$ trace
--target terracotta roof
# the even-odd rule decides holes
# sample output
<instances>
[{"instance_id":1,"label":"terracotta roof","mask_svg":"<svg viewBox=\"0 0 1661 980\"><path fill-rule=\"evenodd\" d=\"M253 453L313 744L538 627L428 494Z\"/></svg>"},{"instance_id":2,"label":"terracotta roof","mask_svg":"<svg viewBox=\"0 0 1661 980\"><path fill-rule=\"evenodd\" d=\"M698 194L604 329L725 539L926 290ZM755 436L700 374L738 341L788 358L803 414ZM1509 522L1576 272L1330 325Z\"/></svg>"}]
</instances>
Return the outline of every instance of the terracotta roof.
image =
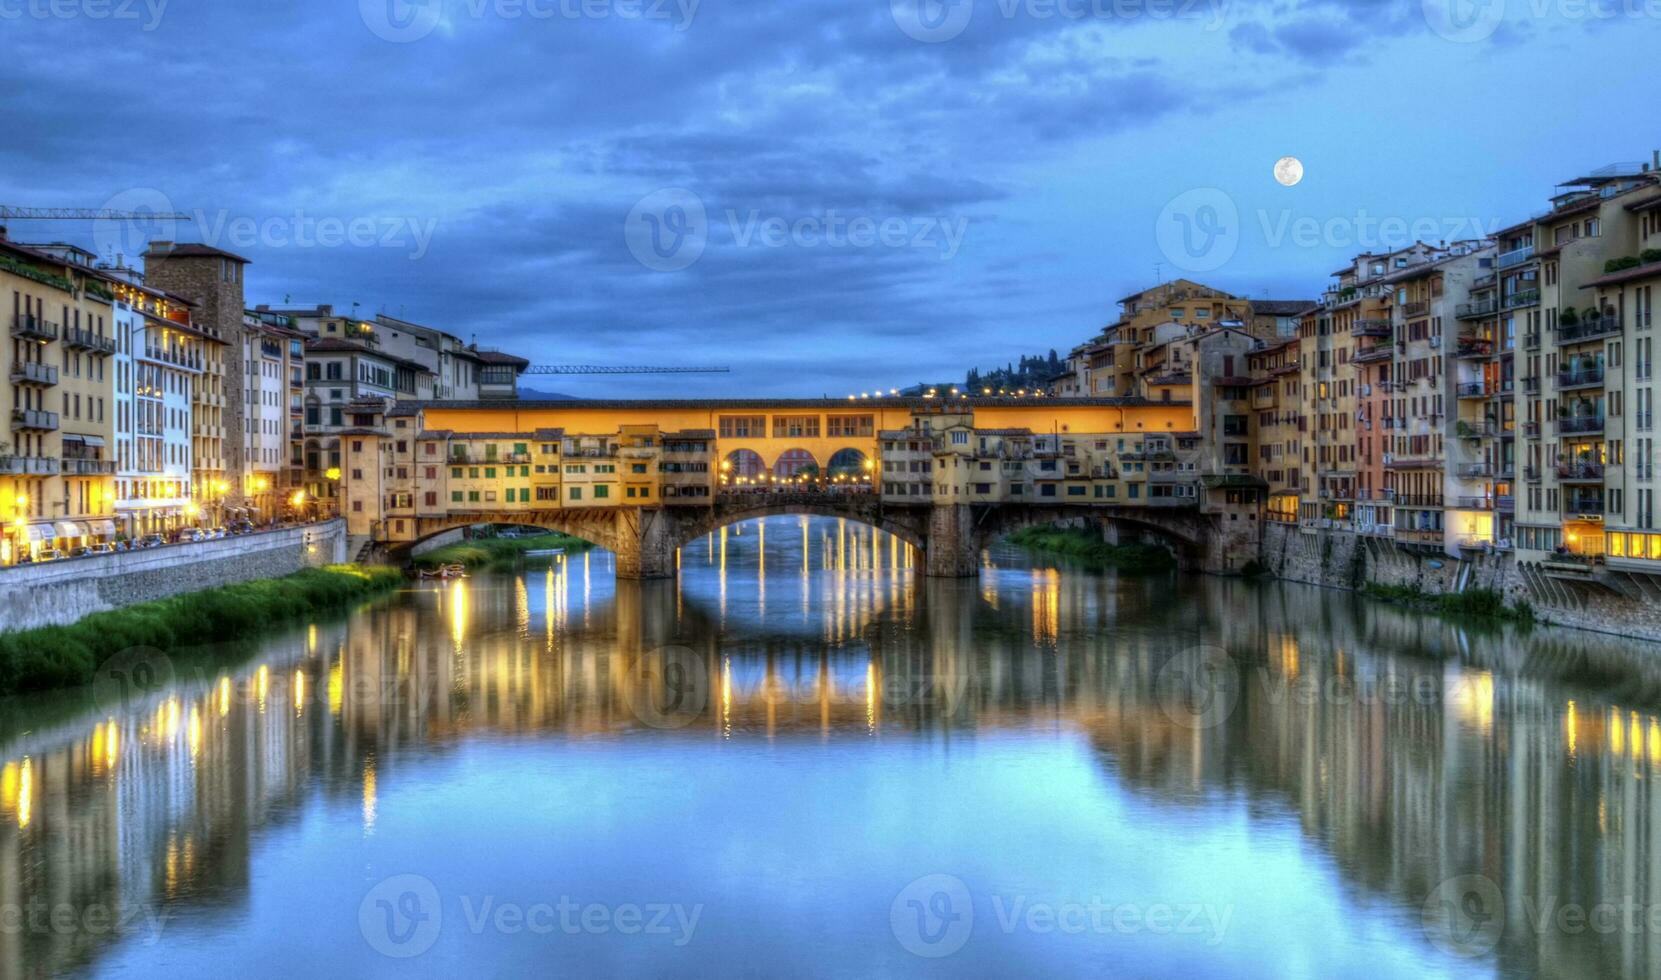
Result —
<instances>
[{"instance_id":1,"label":"terracotta roof","mask_svg":"<svg viewBox=\"0 0 1661 980\"><path fill-rule=\"evenodd\" d=\"M530 362L526 359L499 351L475 351L469 352L485 363L516 365L522 370L530 366Z\"/></svg>"},{"instance_id":2,"label":"terracotta roof","mask_svg":"<svg viewBox=\"0 0 1661 980\"><path fill-rule=\"evenodd\" d=\"M251 260L216 247L200 243L152 243L149 249L144 253L144 257L217 257L226 258L249 265Z\"/></svg>"},{"instance_id":3,"label":"terracotta roof","mask_svg":"<svg viewBox=\"0 0 1661 980\"><path fill-rule=\"evenodd\" d=\"M1252 311L1257 314L1279 316L1293 316L1298 315L1320 305L1312 300L1253 300L1251 304Z\"/></svg>"},{"instance_id":4,"label":"terracotta roof","mask_svg":"<svg viewBox=\"0 0 1661 980\"><path fill-rule=\"evenodd\" d=\"M1580 288L1592 288L1601 286L1614 285L1661 275L1661 262L1653 262L1641 266L1604 275L1585 284Z\"/></svg>"}]
</instances>

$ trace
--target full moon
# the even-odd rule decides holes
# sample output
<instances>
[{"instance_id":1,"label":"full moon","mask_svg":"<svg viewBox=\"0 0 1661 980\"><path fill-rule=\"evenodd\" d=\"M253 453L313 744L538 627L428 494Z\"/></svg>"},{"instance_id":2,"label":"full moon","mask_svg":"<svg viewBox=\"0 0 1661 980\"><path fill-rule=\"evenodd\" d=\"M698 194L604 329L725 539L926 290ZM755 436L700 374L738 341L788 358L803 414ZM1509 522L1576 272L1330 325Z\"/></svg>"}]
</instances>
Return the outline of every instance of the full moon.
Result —
<instances>
[{"instance_id":1,"label":"full moon","mask_svg":"<svg viewBox=\"0 0 1661 980\"><path fill-rule=\"evenodd\" d=\"M1300 159L1293 156L1282 157L1275 165L1274 170L1275 179L1284 186L1291 187L1302 181L1304 174L1304 167Z\"/></svg>"}]
</instances>

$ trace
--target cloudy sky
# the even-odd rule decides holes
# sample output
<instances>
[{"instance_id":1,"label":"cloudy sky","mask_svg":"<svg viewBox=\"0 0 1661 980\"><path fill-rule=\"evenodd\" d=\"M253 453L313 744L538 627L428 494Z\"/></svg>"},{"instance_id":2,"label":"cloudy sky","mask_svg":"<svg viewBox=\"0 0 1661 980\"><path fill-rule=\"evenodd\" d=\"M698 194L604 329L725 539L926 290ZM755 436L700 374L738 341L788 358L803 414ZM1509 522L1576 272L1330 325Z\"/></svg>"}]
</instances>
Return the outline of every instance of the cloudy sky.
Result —
<instances>
[{"instance_id":1,"label":"cloudy sky","mask_svg":"<svg viewBox=\"0 0 1661 980\"><path fill-rule=\"evenodd\" d=\"M148 236L210 242L251 257L249 303L333 304L430 323L545 363L728 363L732 377L538 382L579 395L833 394L961 376L963 369L1079 342L1111 319L1116 298L1164 277L1187 275L1243 295L1310 298L1348 254L1417 237L1461 239L1540 210L1557 182L1610 163L1644 160L1661 144L1661 105L1651 98L1661 5L1628 0L832 0L309 0L1 0L0 204L178 210L191 222L12 224L11 237L134 252ZM1293 188L1273 179L1277 159L1298 156L1307 175Z\"/></svg>"}]
</instances>

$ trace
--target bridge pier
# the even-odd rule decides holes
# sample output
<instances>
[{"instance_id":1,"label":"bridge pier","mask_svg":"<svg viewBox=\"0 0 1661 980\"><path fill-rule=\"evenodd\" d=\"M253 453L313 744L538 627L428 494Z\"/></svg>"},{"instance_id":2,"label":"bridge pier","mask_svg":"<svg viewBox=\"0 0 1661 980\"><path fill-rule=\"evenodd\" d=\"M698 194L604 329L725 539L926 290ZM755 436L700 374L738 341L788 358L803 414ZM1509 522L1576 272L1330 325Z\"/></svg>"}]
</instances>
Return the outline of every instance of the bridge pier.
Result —
<instances>
[{"instance_id":1,"label":"bridge pier","mask_svg":"<svg viewBox=\"0 0 1661 980\"><path fill-rule=\"evenodd\" d=\"M934 505L931 510L925 546L925 568L928 576L942 578L964 578L977 576L979 572L979 540L972 511L968 505Z\"/></svg>"},{"instance_id":2,"label":"bridge pier","mask_svg":"<svg viewBox=\"0 0 1661 980\"><path fill-rule=\"evenodd\" d=\"M616 515L615 549L616 578L631 580L667 579L675 577L677 542L669 516L662 510L619 508Z\"/></svg>"}]
</instances>

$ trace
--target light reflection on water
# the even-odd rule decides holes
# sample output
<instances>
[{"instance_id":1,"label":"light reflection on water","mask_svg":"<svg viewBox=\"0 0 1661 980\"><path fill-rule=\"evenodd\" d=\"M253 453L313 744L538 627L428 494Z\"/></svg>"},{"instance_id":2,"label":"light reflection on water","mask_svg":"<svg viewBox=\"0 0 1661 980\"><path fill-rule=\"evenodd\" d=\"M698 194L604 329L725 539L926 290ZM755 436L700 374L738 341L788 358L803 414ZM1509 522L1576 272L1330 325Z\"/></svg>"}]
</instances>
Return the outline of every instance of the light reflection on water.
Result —
<instances>
[{"instance_id":1,"label":"light reflection on water","mask_svg":"<svg viewBox=\"0 0 1661 980\"><path fill-rule=\"evenodd\" d=\"M8 706L0 752L0 978L75 972L210 972L232 955L253 975L424 972L871 974L1461 973L1639 975L1661 972L1660 931L1538 926L1540 908L1657 902L1658 808L1647 789L1661 773L1655 648L1562 631L1477 631L1325 591L1199 578L1122 579L993 555L977 581L925 580L905 544L855 524L781 517L716 533L683 549L677 583L615 583L610 556L597 551L517 573L413 586L395 601L263 639L251 659L221 670L178 658L172 687L123 708L79 694ZM468 916L484 901L660 905L702 909L691 937L509 930ZM388 958L360 914L380 881L417 874L437 891L444 924L419 958ZM1427 895L1462 874L1493 881L1504 932L1447 951L1421 924ZM945 894L930 883L908 907L908 884L941 873L964 883L971 931L954 957L920 958L910 916ZM1113 909L1171 907L1212 925L1195 933L1127 927L1045 928L1041 909L1078 910L1098 901ZM71 929L4 915L39 908L76 910ZM1186 683L1189 665L1226 669L1226 684L1200 691Z\"/></svg>"}]
</instances>

